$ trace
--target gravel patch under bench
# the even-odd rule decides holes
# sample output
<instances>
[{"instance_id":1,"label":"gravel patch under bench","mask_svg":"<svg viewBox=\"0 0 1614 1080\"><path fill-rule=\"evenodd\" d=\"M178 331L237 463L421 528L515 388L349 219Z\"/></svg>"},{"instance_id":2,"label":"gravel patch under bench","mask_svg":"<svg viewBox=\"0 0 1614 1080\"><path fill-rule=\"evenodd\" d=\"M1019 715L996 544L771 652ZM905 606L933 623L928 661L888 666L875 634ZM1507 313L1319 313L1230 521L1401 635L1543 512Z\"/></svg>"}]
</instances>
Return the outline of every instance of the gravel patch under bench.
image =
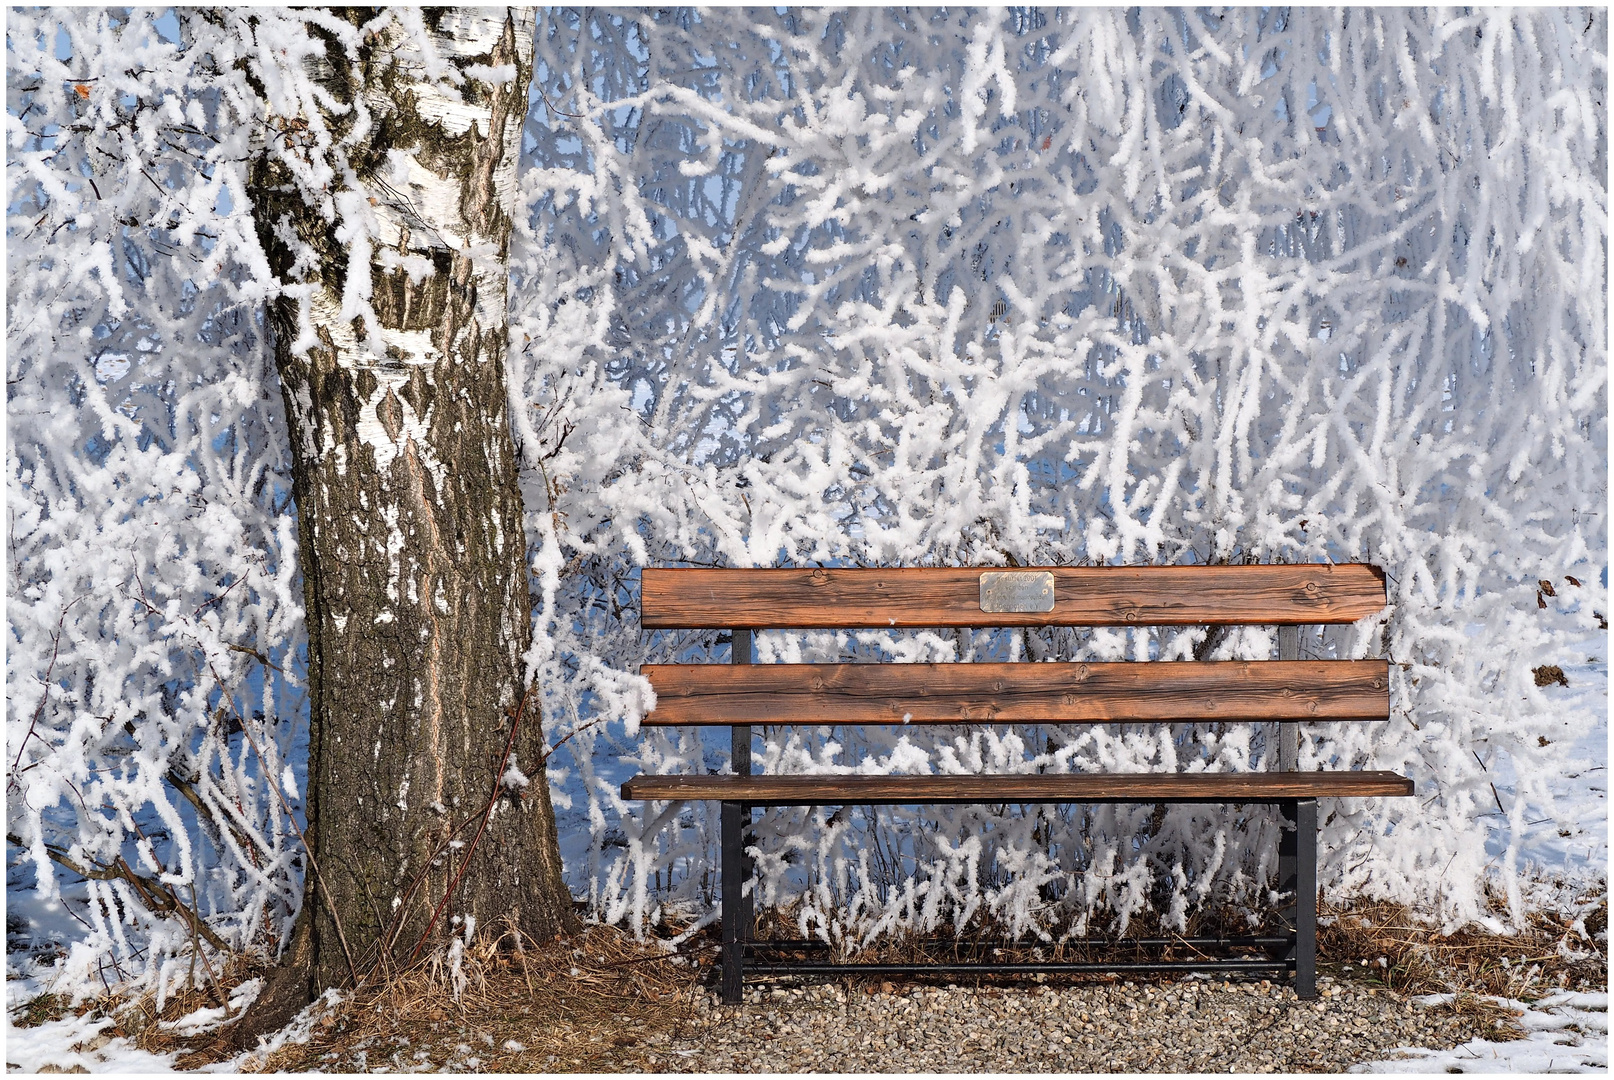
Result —
<instances>
[{"instance_id":1,"label":"gravel patch under bench","mask_svg":"<svg viewBox=\"0 0 1614 1080\"><path fill-rule=\"evenodd\" d=\"M1004 987L881 985L869 988L830 984L750 988L743 1005L722 1006L714 993L700 992L694 1018L671 1035L651 1036L644 1068L662 1072L1312 1072L1340 1072L1357 1063L1388 1058L1398 1047L1452 1048L1474 1037L1505 1038L1494 1012L1424 1006L1398 994L1323 977L1319 1000L1303 1003L1286 984L1188 979L1172 983L1126 982Z\"/></svg>"}]
</instances>

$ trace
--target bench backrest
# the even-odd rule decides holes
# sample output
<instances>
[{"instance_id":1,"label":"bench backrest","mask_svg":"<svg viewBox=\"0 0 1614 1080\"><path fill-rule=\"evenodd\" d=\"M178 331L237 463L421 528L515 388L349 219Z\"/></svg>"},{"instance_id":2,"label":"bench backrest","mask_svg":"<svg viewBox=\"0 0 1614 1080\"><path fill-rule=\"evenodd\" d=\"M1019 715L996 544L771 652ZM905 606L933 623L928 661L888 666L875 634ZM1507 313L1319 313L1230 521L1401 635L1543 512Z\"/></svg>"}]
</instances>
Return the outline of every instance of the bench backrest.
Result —
<instances>
[{"instance_id":1,"label":"bench backrest","mask_svg":"<svg viewBox=\"0 0 1614 1080\"><path fill-rule=\"evenodd\" d=\"M1161 663L777 664L750 666L750 630L1016 626L1107 626L1349 623L1379 611L1387 601L1383 573L1374 566L1302 564L1261 566L854 569L645 569L641 582L641 624L646 628L733 628L736 665L645 665L658 705L642 722L649 725L1062 723L1177 722L1212 720L1382 720L1388 716L1388 672L1385 660L1301 660Z\"/></svg>"}]
</instances>

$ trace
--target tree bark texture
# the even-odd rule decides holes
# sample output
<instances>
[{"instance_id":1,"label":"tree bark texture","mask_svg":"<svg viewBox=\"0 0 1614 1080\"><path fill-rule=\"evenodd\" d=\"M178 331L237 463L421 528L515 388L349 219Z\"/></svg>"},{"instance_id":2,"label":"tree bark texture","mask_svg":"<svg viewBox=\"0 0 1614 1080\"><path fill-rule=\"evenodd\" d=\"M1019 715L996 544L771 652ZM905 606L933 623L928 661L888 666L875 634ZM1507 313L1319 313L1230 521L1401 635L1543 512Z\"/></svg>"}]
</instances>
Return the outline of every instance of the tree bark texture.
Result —
<instances>
[{"instance_id":1,"label":"tree bark texture","mask_svg":"<svg viewBox=\"0 0 1614 1080\"><path fill-rule=\"evenodd\" d=\"M561 871L536 694L526 694L523 659L532 635L522 505L507 412L507 255L532 52L532 13L499 8L423 11L432 46L453 72L428 64L398 22L376 30L375 11L336 13L356 26L370 24L357 66L331 42L333 62L312 73L337 103L365 102L372 120L341 198L362 197L374 211L368 238L343 235L289 184L283 167L264 161L252 179L259 234L283 280L297 272L312 294L301 312L294 296L277 299L269 311L295 455L294 479L308 624L311 740L307 811L317 872L311 867L304 915L311 918L311 990L343 985L357 972L399 965L473 927L492 928L508 919L538 941L571 926L573 915ZM344 288L367 267L378 329L343 315ZM317 265L294 271L299 246L317 253ZM326 121L348 123L338 107Z\"/></svg>"}]
</instances>

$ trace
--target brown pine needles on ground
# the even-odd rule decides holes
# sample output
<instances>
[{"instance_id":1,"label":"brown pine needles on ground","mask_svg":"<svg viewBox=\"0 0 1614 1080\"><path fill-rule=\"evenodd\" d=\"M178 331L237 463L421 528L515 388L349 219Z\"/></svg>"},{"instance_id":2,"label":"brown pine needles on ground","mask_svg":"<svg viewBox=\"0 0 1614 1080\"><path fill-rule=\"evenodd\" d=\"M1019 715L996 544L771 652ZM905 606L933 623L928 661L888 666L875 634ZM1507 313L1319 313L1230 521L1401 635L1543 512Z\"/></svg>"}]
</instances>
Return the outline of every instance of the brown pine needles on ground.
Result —
<instances>
[{"instance_id":1,"label":"brown pine needles on ground","mask_svg":"<svg viewBox=\"0 0 1614 1080\"><path fill-rule=\"evenodd\" d=\"M1336 976L1379 985L1404 993L1455 993L1532 1000L1561 989L1606 991L1608 974L1607 927L1607 895L1577 926L1566 914L1532 913L1523 932L1513 935L1494 934L1472 926L1447 936L1419 921L1407 907L1390 904L1359 904L1341 908L1326 905L1320 910L1319 957Z\"/></svg>"},{"instance_id":2,"label":"brown pine needles on ground","mask_svg":"<svg viewBox=\"0 0 1614 1080\"><path fill-rule=\"evenodd\" d=\"M1474 925L1448 936L1405 906L1381 903L1331 903L1319 897L1319 963L1332 974L1408 993L1465 992L1524 998L1537 997L1563 987L1606 986L1606 957L1607 895L1601 888L1576 903L1578 913L1538 912L1530 914L1522 933L1493 934ZM1164 925L1157 912L1146 911L1132 917L1122 935L1113 916L1107 925L1095 919L1086 938L1038 943L1026 937L1008 946L1009 928L989 913L979 912L956 934L943 930L924 936L893 932L858 950L830 949L827 954L842 962L922 962L956 954L959 959L979 958L995 948L1003 960L1103 960L1105 939L1122 944L1130 939L1278 934L1274 921L1252 926L1241 909L1208 907L1192 911L1182 931ZM758 912L759 939L799 939L799 907ZM1495 895L1488 897L1489 912L1505 922L1505 900ZM1169 952L1174 960L1196 957L1194 948L1178 945Z\"/></svg>"},{"instance_id":3,"label":"brown pine needles on ground","mask_svg":"<svg viewBox=\"0 0 1614 1080\"><path fill-rule=\"evenodd\" d=\"M593 926L573 938L534 947L511 930L485 936L454 965L440 952L382 985L360 990L316 1017L307 1041L240 1059L242 1071L285 1071L430 1068L457 1071L612 1072L644 1066L651 1039L674 1032L692 1013L695 995L715 983L716 935L709 930L670 952L657 940L640 941L618 928ZM1446 936L1402 906L1386 904L1322 905L1319 933L1320 968L1334 977L1405 993L1456 993L1452 1007L1495 1012L1479 994L1531 1001L1559 989L1607 990L1607 900L1605 895L1580 902L1577 916L1537 913L1521 933L1503 936L1472 927ZM181 1069L227 1060L216 1031L186 1037L173 1032L172 1022L200 1008L218 1008L220 991L205 983L199 988L169 995L159 1015L152 995L136 1000L110 998L83 1006L118 1020L108 1035L125 1035L151 1053L182 1051ZM892 938L859 953L857 959L919 962L953 950L955 942ZM976 956L1002 929L976 920L957 943ZM1250 933L1228 916L1199 915L1189 933ZM789 937L797 933L789 913L769 912L761 928L764 936ZM60 1002L40 999L15 1022L41 1022L67 1011ZM260 972L233 961L219 971L220 982L232 987ZM1158 935L1161 928L1134 919L1129 936ZM1047 958L1076 959L1080 946L1044 950ZM1004 979L951 976L946 983L999 982ZM1075 982L1104 981L1106 976L1077 976ZM854 980L872 991L882 980ZM1031 947L1007 949L1004 960ZM1511 1024L1491 1035L1506 1038Z\"/></svg>"},{"instance_id":4,"label":"brown pine needles on ground","mask_svg":"<svg viewBox=\"0 0 1614 1080\"><path fill-rule=\"evenodd\" d=\"M595 926L568 940L514 949L510 934L468 949L455 970L440 952L376 989L345 1000L315 1021L310 1039L265 1055L250 1055L240 1062L243 1072L419 1068L503 1072L613 1072L641 1059L635 1048L688 1015L698 969L686 957L664 951L656 941L638 942L618 929ZM184 1060L182 1067L196 1067L202 1060Z\"/></svg>"}]
</instances>

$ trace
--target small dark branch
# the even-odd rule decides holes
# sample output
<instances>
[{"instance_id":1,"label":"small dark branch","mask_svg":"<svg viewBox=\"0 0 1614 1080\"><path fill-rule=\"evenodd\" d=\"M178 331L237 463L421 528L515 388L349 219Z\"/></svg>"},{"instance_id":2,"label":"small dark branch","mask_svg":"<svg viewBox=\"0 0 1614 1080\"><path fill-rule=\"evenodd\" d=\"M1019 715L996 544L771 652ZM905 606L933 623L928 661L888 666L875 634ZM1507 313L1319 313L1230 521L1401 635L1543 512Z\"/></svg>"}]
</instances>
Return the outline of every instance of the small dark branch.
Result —
<instances>
[{"instance_id":1,"label":"small dark branch","mask_svg":"<svg viewBox=\"0 0 1614 1080\"><path fill-rule=\"evenodd\" d=\"M224 988L212 966L206 951L201 948L195 938L195 927L200 921L199 916L191 922L192 932L192 945L195 955L200 956L217 999L224 1012L226 1020L233 1019L228 990ZM193 882L191 887L192 905L189 910L194 914L196 910L196 890Z\"/></svg>"},{"instance_id":2,"label":"small dark branch","mask_svg":"<svg viewBox=\"0 0 1614 1080\"><path fill-rule=\"evenodd\" d=\"M222 601L238 586L246 580L246 575L242 574L220 594L200 604L193 612L193 617L197 616L208 607Z\"/></svg>"},{"instance_id":3,"label":"small dark branch","mask_svg":"<svg viewBox=\"0 0 1614 1080\"><path fill-rule=\"evenodd\" d=\"M1205 638L1194 647L1193 653L1195 661L1205 661L1223 642L1227 636L1229 627L1221 625L1208 626Z\"/></svg>"},{"instance_id":4,"label":"small dark branch","mask_svg":"<svg viewBox=\"0 0 1614 1080\"><path fill-rule=\"evenodd\" d=\"M278 673L284 674L281 668L270 661L265 654L248 646L236 644L228 644L228 650L243 653L252 657L265 667Z\"/></svg>"},{"instance_id":5,"label":"small dark branch","mask_svg":"<svg viewBox=\"0 0 1614 1080\"><path fill-rule=\"evenodd\" d=\"M563 423L563 429L559 438L552 448L540 456L540 460L549 460L557 456L562 449L567 438L575 429L575 425L568 421Z\"/></svg>"},{"instance_id":6,"label":"small dark branch","mask_svg":"<svg viewBox=\"0 0 1614 1080\"><path fill-rule=\"evenodd\" d=\"M1493 793L1493 797L1500 813L1506 816L1507 812L1503 804L1499 794L1493 782L1488 781L1488 784ZM1471 751L1484 772L1488 773L1488 767L1477 751Z\"/></svg>"},{"instance_id":7,"label":"small dark branch","mask_svg":"<svg viewBox=\"0 0 1614 1080\"><path fill-rule=\"evenodd\" d=\"M545 750L540 760L540 764L546 766L549 759L560 747L582 732L597 726L605 722L603 718L591 721L573 730L559 740L552 746Z\"/></svg>"},{"instance_id":8,"label":"small dark branch","mask_svg":"<svg viewBox=\"0 0 1614 1080\"><path fill-rule=\"evenodd\" d=\"M172 766L165 775L165 779L197 810L201 820L218 823L222 817L204 801L192 782L180 773L178 766ZM225 816L221 821L235 838L238 844L250 854L256 865L261 845L246 832Z\"/></svg>"},{"instance_id":9,"label":"small dark branch","mask_svg":"<svg viewBox=\"0 0 1614 1080\"><path fill-rule=\"evenodd\" d=\"M205 951L197 940L199 929L205 927L195 902L196 894L194 882L191 887L192 905L185 905L173 887L160 882L172 910L181 914L190 932L193 959L190 974L194 982L194 957L200 956L217 1000L224 1010L227 1019L231 1016L227 992L222 988ZM137 836L151 851L155 850L137 823L131 820L131 824ZM215 947L228 952L227 947L220 944L214 936ZM124 862L124 869L130 870Z\"/></svg>"},{"instance_id":10,"label":"small dark branch","mask_svg":"<svg viewBox=\"0 0 1614 1080\"><path fill-rule=\"evenodd\" d=\"M550 101L549 97L546 91L542 86L538 86L540 94L549 110L557 115L578 119L586 118L586 114L572 113L563 111Z\"/></svg>"},{"instance_id":11,"label":"small dark branch","mask_svg":"<svg viewBox=\"0 0 1614 1080\"><path fill-rule=\"evenodd\" d=\"M82 865L54 845L45 844L46 854L52 860L85 880L124 880L146 908L162 919L177 913L188 925L194 937L198 935L219 950L229 953L230 947L200 917L197 913L179 899L170 886L158 880L141 875L134 871L121 856L104 865L92 862L89 866ZM7 841L23 849L29 846L16 835L8 832Z\"/></svg>"},{"instance_id":12,"label":"small dark branch","mask_svg":"<svg viewBox=\"0 0 1614 1080\"><path fill-rule=\"evenodd\" d=\"M148 617L162 618L162 612L151 604L145 593L143 583L137 576L132 579L139 594L137 599L141 606L145 608ZM126 589L124 594L129 595Z\"/></svg>"}]
</instances>

